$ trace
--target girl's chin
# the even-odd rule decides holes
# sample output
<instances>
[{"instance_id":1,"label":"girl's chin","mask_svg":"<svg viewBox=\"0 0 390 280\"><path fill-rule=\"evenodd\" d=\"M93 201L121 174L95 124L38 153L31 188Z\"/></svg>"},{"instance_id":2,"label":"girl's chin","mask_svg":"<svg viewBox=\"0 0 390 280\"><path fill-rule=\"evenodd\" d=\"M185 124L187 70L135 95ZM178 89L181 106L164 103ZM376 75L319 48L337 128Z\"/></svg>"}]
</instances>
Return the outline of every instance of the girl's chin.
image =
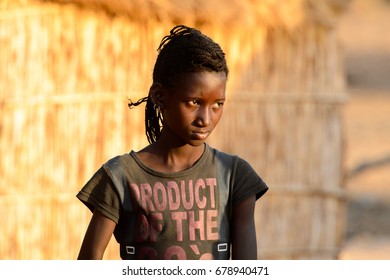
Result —
<instances>
[{"instance_id":1,"label":"girl's chin","mask_svg":"<svg viewBox=\"0 0 390 280\"><path fill-rule=\"evenodd\" d=\"M193 140L193 139L189 141L188 144L189 145L194 147L198 147L204 144L206 142L203 140Z\"/></svg>"}]
</instances>

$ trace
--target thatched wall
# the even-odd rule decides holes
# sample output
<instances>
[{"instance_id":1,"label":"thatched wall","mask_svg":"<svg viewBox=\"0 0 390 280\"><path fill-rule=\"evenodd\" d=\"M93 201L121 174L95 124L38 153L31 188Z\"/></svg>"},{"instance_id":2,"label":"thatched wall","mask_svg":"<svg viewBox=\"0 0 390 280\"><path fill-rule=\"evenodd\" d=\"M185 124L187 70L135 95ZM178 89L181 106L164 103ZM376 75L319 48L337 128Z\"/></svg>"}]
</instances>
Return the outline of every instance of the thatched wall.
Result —
<instances>
[{"instance_id":1,"label":"thatched wall","mask_svg":"<svg viewBox=\"0 0 390 280\"><path fill-rule=\"evenodd\" d=\"M129 23L123 18L112 18L103 13L79 9L73 6L44 5L37 7L26 7L1 13L1 44L0 59L2 64L0 97L1 123L0 151L2 158L0 165L0 196L1 209L8 212L2 220L0 240L0 258L41 259L75 258L90 215L75 198L77 191L103 162L117 153L126 153L132 146L136 149L146 144L142 109L129 111L126 105L127 97L139 98L147 92L156 45L165 30L156 24L142 27Z\"/></svg>"},{"instance_id":2,"label":"thatched wall","mask_svg":"<svg viewBox=\"0 0 390 280\"><path fill-rule=\"evenodd\" d=\"M231 1L230 5L222 5L220 1L202 1L202 6L193 1L43 1L1 1L0 9L0 110L2 118L0 122L0 208L3 213L0 238L0 259L71 259L76 257L90 214L75 198L77 191L103 162L111 157L145 145L142 108L130 111L126 107L126 97L137 98L147 94L157 47L162 38L176 22L198 26L221 44L226 53L231 71L228 88L228 101L222 122L210 140L211 144L226 151L242 155L253 164L272 189L260 203L256 214L258 231L259 258L334 258L342 242L344 201L342 195L342 131L341 112L344 99L343 72L335 29L337 15L347 1L338 0L316 1L305 0L285 1ZM112 242L105 258L118 258L117 246Z\"/></svg>"},{"instance_id":3,"label":"thatched wall","mask_svg":"<svg viewBox=\"0 0 390 280\"><path fill-rule=\"evenodd\" d=\"M271 190L259 204L256 214L259 250L259 257L269 259L289 258L320 259L329 259L336 258L342 242L344 227L344 208L345 204L342 182L343 173L342 166L343 140L342 129L342 106L346 99L344 90L343 69L335 31L310 25L291 31L270 29L263 35L263 47L253 51L250 59L243 70L238 73L240 79L231 91L231 98L226 107L226 112L220 125L212 137L212 142L225 150L239 154L248 159L270 185Z\"/></svg>"}]
</instances>

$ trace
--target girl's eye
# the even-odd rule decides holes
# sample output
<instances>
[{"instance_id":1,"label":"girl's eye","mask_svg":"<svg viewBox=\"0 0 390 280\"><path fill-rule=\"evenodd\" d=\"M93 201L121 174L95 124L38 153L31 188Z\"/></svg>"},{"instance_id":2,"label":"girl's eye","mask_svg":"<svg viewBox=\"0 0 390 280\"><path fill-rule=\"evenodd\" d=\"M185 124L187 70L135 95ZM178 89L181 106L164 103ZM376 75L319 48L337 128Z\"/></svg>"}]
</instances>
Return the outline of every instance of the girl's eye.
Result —
<instances>
[{"instance_id":1,"label":"girl's eye","mask_svg":"<svg viewBox=\"0 0 390 280\"><path fill-rule=\"evenodd\" d=\"M215 103L212 107L214 109L218 109L224 105L224 102L219 102Z\"/></svg>"},{"instance_id":2,"label":"girl's eye","mask_svg":"<svg viewBox=\"0 0 390 280\"><path fill-rule=\"evenodd\" d=\"M197 100L190 100L189 103L191 106L199 106L200 104L201 103Z\"/></svg>"}]
</instances>

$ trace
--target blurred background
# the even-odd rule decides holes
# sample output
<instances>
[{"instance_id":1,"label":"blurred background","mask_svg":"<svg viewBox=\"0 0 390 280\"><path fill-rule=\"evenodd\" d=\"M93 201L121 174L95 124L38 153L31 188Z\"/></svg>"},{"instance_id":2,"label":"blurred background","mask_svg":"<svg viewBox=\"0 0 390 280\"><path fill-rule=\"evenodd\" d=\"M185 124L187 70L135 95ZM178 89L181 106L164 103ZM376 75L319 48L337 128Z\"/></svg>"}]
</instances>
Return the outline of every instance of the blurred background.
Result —
<instances>
[{"instance_id":1,"label":"blurred background","mask_svg":"<svg viewBox=\"0 0 390 280\"><path fill-rule=\"evenodd\" d=\"M346 183L349 199L347 206L348 212L347 218L346 238L341 257L347 259L390 259L390 131L390 33L388 29L390 25L390 1L375 1L353 0L347 13L341 18L339 28L340 36L345 55L345 64L349 99L344 109L346 145L345 165L346 169Z\"/></svg>"},{"instance_id":2,"label":"blurred background","mask_svg":"<svg viewBox=\"0 0 390 280\"><path fill-rule=\"evenodd\" d=\"M91 215L75 197L78 191L100 166L111 157L142 148L145 144L143 109L127 110L127 98L136 99L147 95L158 44L175 24L185 24L199 28L221 45L227 56L230 72L224 116L209 141L212 146L241 156L248 160L270 187L270 191L259 202L256 209L256 222L259 258L266 259L390 259L390 0L304 0L222 1L136 0L130 1L98 0L0 0L0 241L0 259L75 259ZM105 255L105 259L119 259L118 246L113 238Z\"/></svg>"}]
</instances>

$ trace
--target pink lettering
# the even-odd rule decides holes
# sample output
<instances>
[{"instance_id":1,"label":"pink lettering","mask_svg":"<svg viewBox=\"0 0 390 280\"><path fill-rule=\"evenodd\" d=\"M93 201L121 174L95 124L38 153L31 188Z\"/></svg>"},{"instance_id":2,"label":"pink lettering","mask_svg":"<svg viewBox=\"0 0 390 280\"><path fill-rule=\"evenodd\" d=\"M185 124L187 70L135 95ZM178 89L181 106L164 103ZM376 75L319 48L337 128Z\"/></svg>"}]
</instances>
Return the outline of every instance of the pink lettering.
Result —
<instances>
[{"instance_id":1,"label":"pink lettering","mask_svg":"<svg viewBox=\"0 0 390 280\"><path fill-rule=\"evenodd\" d=\"M214 259L212 254L210 253L207 253L203 254L200 258L200 260L212 260Z\"/></svg>"},{"instance_id":2,"label":"pink lettering","mask_svg":"<svg viewBox=\"0 0 390 280\"><path fill-rule=\"evenodd\" d=\"M170 246L165 252L163 256L163 259L168 260L174 259L179 260L186 260L186 254L183 248L182 248L178 246Z\"/></svg>"},{"instance_id":3,"label":"pink lettering","mask_svg":"<svg viewBox=\"0 0 390 280\"><path fill-rule=\"evenodd\" d=\"M216 179L217 178L207 178L206 181L206 185L210 187L210 198L211 208L215 208L216 201L215 200L215 188L217 184Z\"/></svg>"},{"instance_id":4,"label":"pink lettering","mask_svg":"<svg viewBox=\"0 0 390 280\"><path fill-rule=\"evenodd\" d=\"M199 178L196 182L195 187L195 200L197 205L200 209L204 209L206 206L207 202L207 198L204 196L203 195L201 200L200 188L205 189L206 186L205 185L204 180L200 179Z\"/></svg>"},{"instance_id":5,"label":"pink lettering","mask_svg":"<svg viewBox=\"0 0 390 280\"><path fill-rule=\"evenodd\" d=\"M162 213L154 213L150 215L150 241L152 242L156 242L158 234L162 231L163 228L162 223L163 217Z\"/></svg>"},{"instance_id":6,"label":"pink lettering","mask_svg":"<svg viewBox=\"0 0 390 280\"><path fill-rule=\"evenodd\" d=\"M190 211L188 212L189 218L189 223L188 221L189 227L189 237L191 241L197 240L196 239L196 235L195 231L198 230L199 232L200 241L201 240L205 240L204 220L204 210L200 210L199 213L199 218L196 222L194 211Z\"/></svg>"},{"instance_id":7,"label":"pink lettering","mask_svg":"<svg viewBox=\"0 0 390 280\"><path fill-rule=\"evenodd\" d=\"M148 247L141 247L139 251L138 258L141 260L153 260L157 259L157 253L154 248Z\"/></svg>"},{"instance_id":8,"label":"pink lettering","mask_svg":"<svg viewBox=\"0 0 390 280\"><path fill-rule=\"evenodd\" d=\"M193 181L191 180L189 180L188 185L188 194L189 198L187 198L186 184L185 180L182 180L181 183L181 197L183 205L185 209L189 210L193 208L194 200L193 191L194 193L193 185Z\"/></svg>"},{"instance_id":9,"label":"pink lettering","mask_svg":"<svg viewBox=\"0 0 390 280\"><path fill-rule=\"evenodd\" d=\"M134 194L135 197L134 198L138 203L139 201L140 196L139 192L139 189L137 185L138 184L130 184L129 189L130 187L130 193Z\"/></svg>"},{"instance_id":10,"label":"pink lettering","mask_svg":"<svg viewBox=\"0 0 390 280\"><path fill-rule=\"evenodd\" d=\"M169 181L167 184L168 200L169 206L169 210L173 210L172 211L179 209L180 205L180 194L178 186L176 182L174 181Z\"/></svg>"},{"instance_id":11,"label":"pink lettering","mask_svg":"<svg viewBox=\"0 0 390 280\"><path fill-rule=\"evenodd\" d=\"M141 204L144 210L145 209L147 211L155 211L152 201L152 190L150 185L145 183L140 185L141 200Z\"/></svg>"},{"instance_id":12,"label":"pink lettering","mask_svg":"<svg viewBox=\"0 0 390 280\"><path fill-rule=\"evenodd\" d=\"M176 221L176 225L177 241L183 241L183 220L187 219L187 213L185 212L172 212L171 215L171 219L175 221Z\"/></svg>"},{"instance_id":13,"label":"pink lettering","mask_svg":"<svg viewBox=\"0 0 390 280\"><path fill-rule=\"evenodd\" d=\"M198 246L193 244L194 245L190 245L190 247L196 255L199 255L200 253Z\"/></svg>"},{"instance_id":14,"label":"pink lettering","mask_svg":"<svg viewBox=\"0 0 390 280\"><path fill-rule=\"evenodd\" d=\"M166 192L165 187L161 182L157 182L154 186L153 191L154 203L158 211L162 211L161 212L165 210L167 206L167 196Z\"/></svg>"},{"instance_id":15,"label":"pink lettering","mask_svg":"<svg viewBox=\"0 0 390 280\"><path fill-rule=\"evenodd\" d=\"M207 240L218 240L219 236L218 227L218 211L216 210L209 210L207 211L206 224L207 224L206 231Z\"/></svg>"}]
</instances>

